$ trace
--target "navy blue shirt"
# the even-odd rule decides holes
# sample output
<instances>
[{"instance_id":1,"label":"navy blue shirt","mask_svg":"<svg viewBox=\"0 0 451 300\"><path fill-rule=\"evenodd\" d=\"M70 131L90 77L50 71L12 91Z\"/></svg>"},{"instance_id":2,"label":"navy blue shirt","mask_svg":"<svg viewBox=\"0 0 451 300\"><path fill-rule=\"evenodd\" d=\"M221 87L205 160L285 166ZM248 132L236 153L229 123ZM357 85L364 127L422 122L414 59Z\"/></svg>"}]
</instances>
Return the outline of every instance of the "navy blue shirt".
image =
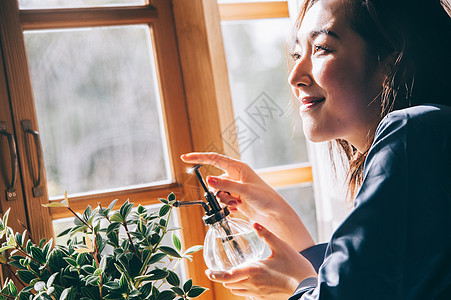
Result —
<instances>
[{"instance_id":1,"label":"navy blue shirt","mask_svg":"<svg viewBox=\"0 0 451 300\"><path fill-rule=\"evenodd\" d=\"M355 208L334 233L324 252L324 246L318 245L301 253L315 265L320 264L317 278L309 278L301 282L295 293L290 299L314 300L325 299L417 299L421 300L434 299L451 299L450 289L451 285L451 107L435 105L421 105L389 113L380 123L375 135L375 139L365 162L363 183L355 199Z\"/></svg>"}]
</instances>

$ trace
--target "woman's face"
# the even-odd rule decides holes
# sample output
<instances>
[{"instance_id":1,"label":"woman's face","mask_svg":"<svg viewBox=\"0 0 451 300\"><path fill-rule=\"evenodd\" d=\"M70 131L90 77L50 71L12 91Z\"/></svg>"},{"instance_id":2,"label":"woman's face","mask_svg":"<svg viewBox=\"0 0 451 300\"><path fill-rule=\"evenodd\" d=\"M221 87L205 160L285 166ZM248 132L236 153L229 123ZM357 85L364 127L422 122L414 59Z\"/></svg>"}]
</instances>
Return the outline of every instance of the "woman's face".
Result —
<instances>
[{"instance_id":1,"label":"woman's face","mask_svg":"<svg viewBox=\"0 0 451 300\"><path fill-rule=\"evenodd\" d=\"M380 118L380 99L379 95L385 75L380 65L375 62L370 62L367 46L363 39L349 26L345 13L346 7L343 0L319 0L307 11L297 35L297 41L294 53L295 65L289 77L289 82L296 97L300 102L300 113L302 117L304 132L309 139L315 142L325 141L340 138L348 141L361 151L365 150L368 134L377 124Z\"/></svg>"}]
</instances>

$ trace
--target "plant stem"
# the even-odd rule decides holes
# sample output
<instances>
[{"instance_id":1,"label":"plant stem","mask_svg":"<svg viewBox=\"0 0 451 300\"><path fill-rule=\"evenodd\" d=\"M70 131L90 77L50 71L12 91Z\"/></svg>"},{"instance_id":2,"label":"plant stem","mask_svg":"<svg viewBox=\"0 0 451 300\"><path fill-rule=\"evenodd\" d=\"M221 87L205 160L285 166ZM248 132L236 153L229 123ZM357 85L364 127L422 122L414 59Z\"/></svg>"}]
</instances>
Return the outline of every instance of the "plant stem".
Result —
<instances>
[{"instance_id":1,"label":"plant stem","mask_svg":"<svg viewBox=\"0 0 451 300\"><path fill-rule=\"evenodd\" d=\"M20 278L11 268L10 265L6 264L5 265L13 276L25 287L27 286Z\"/></svg>"},{"instance_id":2,"label":"plant stem","mask_svg":"<svg viewBox=\"0 0 451 300\"><path fill-rule=\"evenodd\" d=\"M15 249L17 250L22 254L29 258L40 265L45 267L47 271L51 274L52 274L51 270L49 269L48 265L43 264L41 263L30 255L20 247L16 247L18 246L16 244Z\"/></svg>"},{"instance_id":3,"label":"plant stem","mask_svg":"<svg viewBox=\"0 0 451 300\"><path fill-rule=\"evenodd\" d=\"M10 295L5 294L0 292L0 296L6 297L6 298L10 299L14 299L16 298Z\"/></svg>"},{"instance_id":4,"label":"plant stem","mask_svg":"<svg viewBox=\"0 0 451 300\"><path fill-rule=\"evenodd\" d=\"M128 229L126 220L124 220L124 222L122 224L124 227L129 241L133 251L137 256L137 257L141 257L140 256L136 249L134 245Z\"/></svg>"},{"instance_id":5,"label":"plant stem","mask_svg":"<svg viewBox=\"0 0 451 300\"><path fill-rule=\"evenodd\" d=\"M68 206L67 205L67 209L77 218L84 224L93 231L93 229L92 225L89 224L85 221L79 216Z\"/></svg>"}]
</instances>

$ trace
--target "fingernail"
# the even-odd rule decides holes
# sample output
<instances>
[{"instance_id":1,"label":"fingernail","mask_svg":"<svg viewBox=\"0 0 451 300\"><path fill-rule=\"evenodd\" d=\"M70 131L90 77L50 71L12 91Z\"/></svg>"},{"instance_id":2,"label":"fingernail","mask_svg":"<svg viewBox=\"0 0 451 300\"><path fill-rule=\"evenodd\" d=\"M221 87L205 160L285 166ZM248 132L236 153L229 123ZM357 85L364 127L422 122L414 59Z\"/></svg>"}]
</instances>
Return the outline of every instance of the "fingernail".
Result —
<instances>
[{"instance_id":1,"label":"fingernail","mask_svg":"<svg viewBox=\"0 0 451 300\"><path fill-rule=\"evenodd\" d=\"M208 179L208 183L215 184L219 181L217 179L213 177L209 177Z\"/></svg>"},{"instance_id":2,"label":"fingernail","mask_svg":"<svg viewBox=\"0 0 451 300\"><path fill-rule=\"evenodd\" d=\"M257 223L254 223L253 226L255 230L260 231L264 228L259 224Z\"/></svg>"}]
</instances>

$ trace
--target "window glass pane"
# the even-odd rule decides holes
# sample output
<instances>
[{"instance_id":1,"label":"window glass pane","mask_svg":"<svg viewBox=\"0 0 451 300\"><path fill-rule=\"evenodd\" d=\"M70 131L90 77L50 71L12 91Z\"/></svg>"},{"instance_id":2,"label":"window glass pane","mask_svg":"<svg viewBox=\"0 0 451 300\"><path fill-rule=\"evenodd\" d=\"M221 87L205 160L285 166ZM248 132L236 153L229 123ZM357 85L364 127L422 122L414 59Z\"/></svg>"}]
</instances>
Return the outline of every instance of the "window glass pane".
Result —
<instances>
[{"instance_id":1,"label":"window glass pane","mask_svg":"<svg viewBox=\"0 0 451 300\"><path fill-rule=\"evenodd\" d=\"M113 6L134 5L145 5L147 0L19 0L19 7L22 9L31 9L54 8L66 8L89 7Z\"/></svg>"},{"instance_id":2,"label":"window glass pane","mask_svg":"<svg viewBox=\"0 0 451 300\"><path fill-rule=\"evenodd\" d=\"M43 149L49 192L51 197L61 195L66 189L70 193L85 193L154 184L171 180L167 148L162 118L153 52L149 27L144 25L51 31L31 31L24 33Z\"/></svg>"},{"instance_id":3,"label":"window glass pane","mask_svg":"<svg viewBox=\"0 0 451 300\"><path fill-rule=\"evenodd\" d=\"M302 130L300 117L294 108L294 102L287 80L289 74L287 57L285 52L287 37L290 31L290 22L288 18L231 22L222 22L222 28L234 109L236 126L241 158L255 168L261 168L308 161L305 139Z\"/></svg>"},{"instance_id":4,"label":"window glass pane","mask_svg":"<svg viewBox=\"0 0 451 300\"><path fill-rule=\"evenodd\" d=\"M317 226L316 209L314 197L313 187L309 184L302 185L285 188L277 189L277 190L288 202L298 214L309 232L315 241L318 241Z\"/></svg>"}]
</instances>

